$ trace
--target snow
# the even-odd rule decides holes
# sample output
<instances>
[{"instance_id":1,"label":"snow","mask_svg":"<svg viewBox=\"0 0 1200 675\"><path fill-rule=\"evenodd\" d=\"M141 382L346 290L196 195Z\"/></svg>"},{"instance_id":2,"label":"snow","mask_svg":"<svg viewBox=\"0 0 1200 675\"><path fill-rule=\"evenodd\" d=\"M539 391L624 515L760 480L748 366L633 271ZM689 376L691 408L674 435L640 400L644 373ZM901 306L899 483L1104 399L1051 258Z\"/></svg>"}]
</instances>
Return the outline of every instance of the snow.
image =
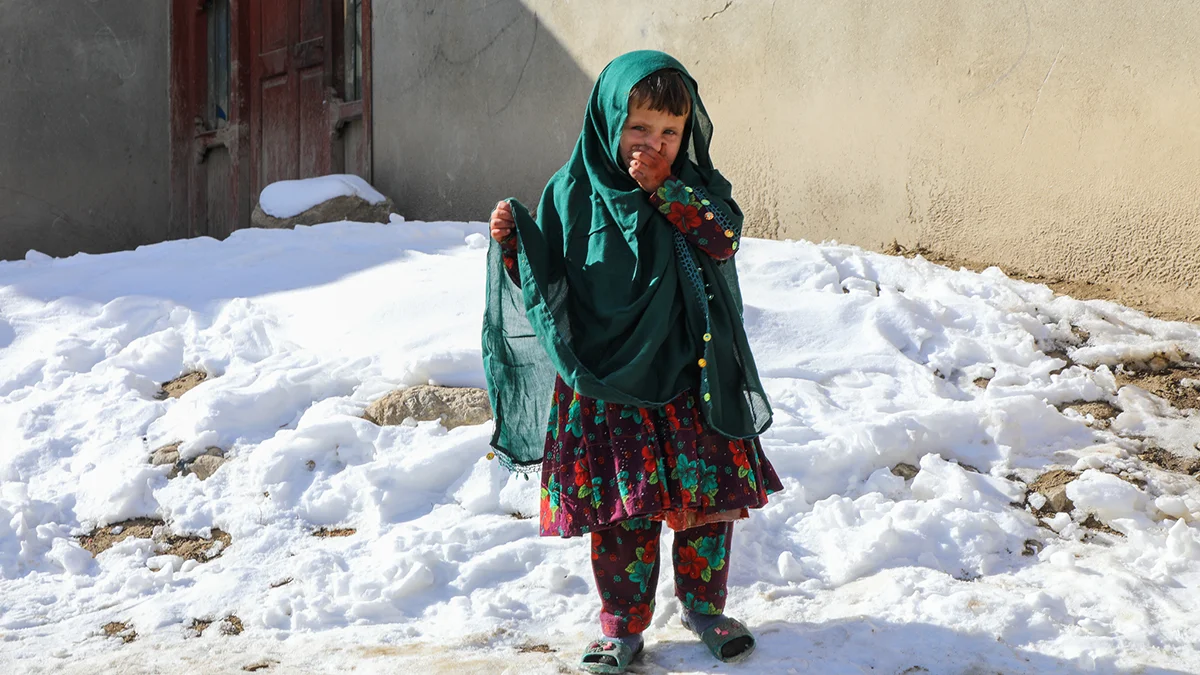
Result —
<instances>
[{"instance_id":1,"label":"snow","mask_svg":"<svg viewBox=\"0 0 1200 675\"><path fill-rule=\"evenodd\" d=\"M427 421L380 429L360 416L370 402L393 389L418 383L483 386L479 340L487 231L482 223L342 223L285 230L241 230L222 243L206 238L169 242L121 253L0 262L0 667L5 673L224 672L265 661L273 672L501 672L555 673L572 668L584 643L598 634L587 541L537 537L537 482L511 477L486 457L491 424L447 430ZM1108 302L1073 300L991 270L978 274L836 245L747 239L739 254L748 332L777 418L763 442L787 489L736 529L728 611L757 628L761 649L734 673L1025 673L1194 672L1200 653L1194 610L1200 599L1200 482L1144 464L1136 456L1151 445L1178 449L1197 440L1197 420L1143 391L1115 384L1117 365L1165 354L1181 360L1200 353L1200 328L1158 321ZM148 539L127 538L93 559L75 537L135 517L161 517L175 534L209 535L218 527L233 539L220 555L200 564L168 554ZM709 672L716 664L681 627L666 570L640 673ZM1025 504L1025 485L1050 466L1082 474L1066 488L1077 509L1039 522ZM220 446L230 461L204 482L148 464L150 451L176 441L185 459ZM1080 400L1105 400L1123 410L1107 431L1055 406ZM193 369L211 376L180 399L156 400L159 384ZM246 625L239 637L189 630L194 619L219 621L232 613ZM133 643L104 636L100 627L117 620L137 630ZM348 537L314 538L320 527L355 529ZM888 470L900 462L920 470L908 481ZM1093 516L1118 535L1083 526ZM1047 354L1065 350L1074 365Z\"/></svg>"},{"instance_id":2,"label":"snow","mask_svg":"<svg viewBox=\"0 0 1200 675\"><path fill-rule=\"evenodd\" d=\"M351 174L335 174L299 180L287 180L271 183L262 190L260 196L260 206L266 214L276 218L290 218L298 215L319 204L339 196L357 196L372 204L382 203L386 198L362 178Z\"/></svg>"}]
</instances>

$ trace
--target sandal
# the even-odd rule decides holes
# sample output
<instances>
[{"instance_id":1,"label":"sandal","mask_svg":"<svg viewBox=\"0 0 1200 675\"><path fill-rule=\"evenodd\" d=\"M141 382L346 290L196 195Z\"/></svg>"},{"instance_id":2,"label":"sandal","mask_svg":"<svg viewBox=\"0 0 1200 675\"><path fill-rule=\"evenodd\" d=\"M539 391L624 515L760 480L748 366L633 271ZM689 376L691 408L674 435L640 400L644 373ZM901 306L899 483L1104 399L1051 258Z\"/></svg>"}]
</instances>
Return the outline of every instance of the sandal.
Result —
<instances>
[{"instance_id":1,"label":"sandal","mask_svg":"<svg viewBox=\"0 0 1200 675\"><path fill-rule=\"evenodd\" d=\"M591 643L586 649L579 665L584 672L606 675L618 675L625 672L630 663L640 654L644 646L644 642L634 650L620 640L604 638Z\"/></svg>"},{"instance_id":2,"label":"sandal","mask_svg":"<svg viewBox=\"0 0 1200 675\"><path fill-rule=\"evenodd\" d=\"M744 660L753 652L756 646L755 638L744 624L729 617L723 616L706 630L698 635L703 643L718 660L728 663L734 663ZM685 613L683 620L683 625L696 634L696 630L687 622Z\"/></svg>"}]
</instances>

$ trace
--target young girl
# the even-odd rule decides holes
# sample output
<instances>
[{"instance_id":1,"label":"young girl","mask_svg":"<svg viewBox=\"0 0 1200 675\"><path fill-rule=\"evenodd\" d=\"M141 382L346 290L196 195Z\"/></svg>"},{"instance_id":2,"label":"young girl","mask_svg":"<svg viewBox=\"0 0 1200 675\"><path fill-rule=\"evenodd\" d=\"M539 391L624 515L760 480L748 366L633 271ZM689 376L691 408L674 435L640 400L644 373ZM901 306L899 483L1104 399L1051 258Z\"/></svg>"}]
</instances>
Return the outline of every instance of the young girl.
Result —
<instances>
[{"instance_id":1,"label":"young girl","mask_svg":"<svg viewBox=\"0 0 1200 675\"><path fill-rule=\"evenodd\" d=\"M693 80L678 61L661 52L641 51L623 55L606 66L591 93L580 137L568 162L552 177L543 194L536 221L517 200L501 201L492 213L487 306L483 334L483 353L496 426L492 444L505 466L521 472L541 468L541 535L591 536L593 569L601 600L600 624L605 637L588 645L580 665L590 673L622 673L643 647L641 634L652 618L659 567L658 539L663 522L674 531L675 592L684 609L682 620L722 662L746 658L756 645L746 626L724 614L733 525L782 487L757 438L770 424L771 413L747 343L734 259L743 217L730 195L730 184L714 169L709 154L712 127Z\"/></svg>"}]
</instances>

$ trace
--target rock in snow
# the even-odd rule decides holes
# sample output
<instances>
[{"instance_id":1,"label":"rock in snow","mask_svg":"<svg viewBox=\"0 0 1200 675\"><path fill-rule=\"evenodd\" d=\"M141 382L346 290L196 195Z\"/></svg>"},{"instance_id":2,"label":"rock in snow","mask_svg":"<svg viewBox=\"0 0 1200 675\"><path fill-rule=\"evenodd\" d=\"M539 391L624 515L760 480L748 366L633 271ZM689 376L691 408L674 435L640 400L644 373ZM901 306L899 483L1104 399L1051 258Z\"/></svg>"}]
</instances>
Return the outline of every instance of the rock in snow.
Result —
<instances>
[{"instance_id":1,"label":"rock in snow","mask_svg":"<svg viewBox=\"0 0 1200 675\"><path fill-rule=\"evenodd\" d=\"M398 425L411 418L417 421L427 421L440 420L443 426L448 430L463 426L481 424L491 419L491 411L487 391L475 388L457 388L427 385L420 385L391 393L371 405L367 411L368 418L381 426Z\"/></svg>"}]
</instances>

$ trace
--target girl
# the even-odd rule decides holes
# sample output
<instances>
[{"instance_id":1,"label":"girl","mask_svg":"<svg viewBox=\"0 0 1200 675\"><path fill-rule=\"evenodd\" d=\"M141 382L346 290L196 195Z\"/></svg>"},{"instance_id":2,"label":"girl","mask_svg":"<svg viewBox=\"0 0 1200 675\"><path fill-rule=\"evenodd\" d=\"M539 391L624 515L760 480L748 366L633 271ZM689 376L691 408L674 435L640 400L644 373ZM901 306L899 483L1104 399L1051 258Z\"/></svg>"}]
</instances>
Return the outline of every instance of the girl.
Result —
<instances>
[{"instance_id":1,"label":"girl","mask_svg":"<svg viewBox=\"0 0 1200 675\"><path fill-rule=\"evenodd\" d=\"M663 522L674 531L675 592L684 608L683 621L722 662L746 658L756 645L745 625L723 614L733 525L782 487L757 438L770 424L771 413L746 340L734 258L741 232L742 214L730 196L731 186L713 167L709 154L712 127L693 80L680 63L662 52L640 51L619 56L604 69L591 93L580 137L568 162L548 181L535 220L517 200L501 201L492 213L487 306L483 332L483 354L496 427L492 444L505 466L521 472L541 468L540 534L568 537L590 534L594 574L601 597L600 624L605 637L587 646L580 666L590 673L622 673L643 647L641 635L652 617L659 566L658 538Z\"/></svg>"}]
</instances>

